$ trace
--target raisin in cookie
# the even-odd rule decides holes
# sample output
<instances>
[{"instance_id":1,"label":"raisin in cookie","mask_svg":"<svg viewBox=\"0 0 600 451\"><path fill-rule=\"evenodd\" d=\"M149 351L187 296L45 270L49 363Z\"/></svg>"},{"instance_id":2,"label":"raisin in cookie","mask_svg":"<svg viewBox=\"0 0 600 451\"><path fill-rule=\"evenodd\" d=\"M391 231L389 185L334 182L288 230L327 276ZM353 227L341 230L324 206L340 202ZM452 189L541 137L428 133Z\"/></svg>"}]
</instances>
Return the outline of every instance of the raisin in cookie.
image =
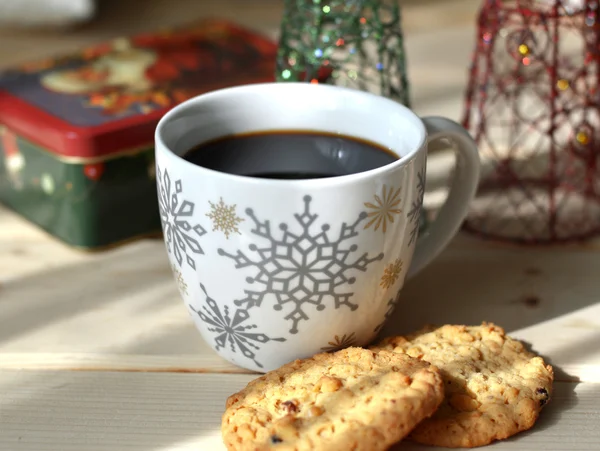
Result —
<instances>
[{"instance_id":1,"label":"raisin in cookie","mask_svg":"<svg viewBox=\"0 0 600 451\"><path fill-rule=\"evenodd\" d=\"M553 379L552 367L545 364L542 358L527 351L520 342L506 336L503 329L492 324L484 323L480 326L445 325L439 328L427 328L406 337L393 337L385 339L372 349L378 350L385 349L407 354L430 363L440 369L445 383L445 400L434 415L420 424L410 435L410 439L423 444L451 447L474 447L486 445L495 440L504 439L533 426L542 408L550 399Z\"/></svg>"},{"instance_id":2,"label":"raisin in cookie","mask_svg":"<svg viewBox=\"0 0 600 451\"><path fill-rule=\"evenodd\" d=\"M222 435L228 450L284 450L288 451L321 450L336 450L373 451L384 450L404 437L422 420L432 415L442 401L444 389L440 372L428 363L389 351L376 352L354 347L331 353L322 353L307 359L294 361L251 382L240 392L229 397L222 420Z\"/></svg>"}]
</instances>

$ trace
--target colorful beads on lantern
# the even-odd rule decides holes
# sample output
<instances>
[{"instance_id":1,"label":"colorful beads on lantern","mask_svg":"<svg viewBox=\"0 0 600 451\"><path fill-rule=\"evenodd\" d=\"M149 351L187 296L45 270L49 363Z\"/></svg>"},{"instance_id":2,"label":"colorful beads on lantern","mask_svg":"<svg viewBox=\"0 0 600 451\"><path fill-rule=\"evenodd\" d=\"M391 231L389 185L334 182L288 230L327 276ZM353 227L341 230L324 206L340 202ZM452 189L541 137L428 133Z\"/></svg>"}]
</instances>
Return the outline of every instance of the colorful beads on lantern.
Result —
<instances>
[{"instance_id":1,"label":"colorful beads on lantern","mask_svg":"<svg viewBox=\"0 0 600 451\"><path fill-rule=\"evenodd\" d=\"M561 79L557 81L557 88L562 91L564 91L568 89L570 84L569 85L569 81L565 79Z\"/></svg>"},{"instance_id":2,"label":"colorful beads on lantern","mask_svg":"<svg viewBox=\"0 0 600 451\"><path fill-rule=\"evenodd\" d=\"M477 23L479 36L473 56L465 102L465 114L462 122L476 140L485 165L476 195L464 224L466 230L491 238L527 243L547 243L581 239L600 234L600 173L597 160L597 145L600 128L598 109L600 102L600 55L597 44L600 40L599 16L600 12L598 0L575 1L571 0L519 0L512 2L481 0L482 6Z\"/></svg>"},{"instance_id":3,"label":"colorful beads on lantern","mask_svg":"<svg viewBox=\"0 0 600 451\"><path fill-rule=\"evenodd\" d=\"M284 9L277 60L276 79L282 82L302 81L312 83L326 83L364 90L396 100L405 105L409 104L409 88L406 74L403 37L399 3L385 0L363 0L359 2L343 0L284 0Z\"/></svg>"},{"instance_id":4,"label":"colorful beads on lantern","mask_svg":"<svg viewBox=\"0 0 600 451\"><path fill-rule=\"evenodd\" d=\"M585 131L579 131L576 135L576 139L579 144L584 145L584 146L588 144L590 140L588 133Z\"/></svg>"}]
</instances>

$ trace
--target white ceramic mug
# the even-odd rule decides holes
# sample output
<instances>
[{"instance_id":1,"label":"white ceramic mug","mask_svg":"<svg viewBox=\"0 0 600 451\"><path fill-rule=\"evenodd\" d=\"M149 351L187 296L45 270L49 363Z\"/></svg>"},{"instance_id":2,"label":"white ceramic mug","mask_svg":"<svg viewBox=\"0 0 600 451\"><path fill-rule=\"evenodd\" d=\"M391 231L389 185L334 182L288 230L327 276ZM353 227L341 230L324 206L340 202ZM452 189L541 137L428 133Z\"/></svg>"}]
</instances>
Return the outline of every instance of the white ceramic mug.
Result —
<instances>
[{"instance_id":1,"label":"white ceramic mug","mask_svg":"<svg viewBox=\"0 0 600 451\"><path fill-rule=\"evenodd\" d=\"M479 158L475 144L463 128L449 119L434 117L421 119L399 103L364 92L332 86L297 83L268 83L229 88L205 94L180 104L162 118L156 130L156 169L161 218L169 258L182 297L201 335L222 357L239 366L255 371L267 371L298 358L351 345L366 345L376 336L395 306L404 281L427 265L448 244L463 220L479 179ZM337 177L302 180L284 180L248 177L212 170L191 163L180 157L194 146L219 137L248 132L277 130L325 131L368 140L393 151L400 159L376 169ZM435 221L419 236L419 218L423 201L428 141L446 137L456 144L457 164L449 196Z\"/></svg>"}]
</instances>

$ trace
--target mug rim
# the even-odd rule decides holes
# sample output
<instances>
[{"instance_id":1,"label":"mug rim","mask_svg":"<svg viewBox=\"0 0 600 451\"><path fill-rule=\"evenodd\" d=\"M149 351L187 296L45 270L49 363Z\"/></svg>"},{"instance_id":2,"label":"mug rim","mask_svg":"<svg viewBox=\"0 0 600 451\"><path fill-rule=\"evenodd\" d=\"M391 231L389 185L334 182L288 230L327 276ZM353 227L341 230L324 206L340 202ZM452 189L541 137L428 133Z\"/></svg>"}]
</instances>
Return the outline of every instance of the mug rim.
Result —
<instances>
[{"instance_id":1,"label":"mug rim","mask_svg":"<svg viewBox=\"0 0 600 451\"><path fill-rule=\"evenodd\" d=\"M316 84L300 82L267 82L265 83L254 83L218 89L188 99L174 107L161 117L155 129L155 154L160 151L164 155L193 170L213 176L221 177L226 180L255 184L283 186L295 186L306 185L313 186L355 182L367 178L371 178L407 165L412 162L425 147L427 140L427 131L421 118L405 105L387 98L368 92L345 87L323 84ZM326 91L322 95L337 95L343 93L366 98L373 102L382 103L400 110L415 119L420 138L417 145L395 161L386 164L375 168L360 172L330 177L310 179L277 179L259 178L247 175L232 174L194 164L174 152L165 142L162 136L164 129L172 119L185 110L206 101L233 96L240 92L272 87L279 89L309 89ZM376 140L370 140L377 144L381 144Z\"/></svg>"}]
</instances>

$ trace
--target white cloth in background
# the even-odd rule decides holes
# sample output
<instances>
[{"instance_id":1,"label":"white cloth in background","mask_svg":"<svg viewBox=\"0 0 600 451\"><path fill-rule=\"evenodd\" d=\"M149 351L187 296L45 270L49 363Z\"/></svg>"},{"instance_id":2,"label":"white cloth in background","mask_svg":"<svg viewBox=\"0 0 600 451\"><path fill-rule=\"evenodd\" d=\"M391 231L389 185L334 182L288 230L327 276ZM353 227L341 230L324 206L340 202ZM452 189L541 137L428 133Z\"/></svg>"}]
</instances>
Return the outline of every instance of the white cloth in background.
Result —
<instances>
[{"instance_id":1,"label":"white cloth in background","mask_svg":"<svg viewBox=\"0 0 600 451\"><path fill-rule=\"evenodd\" d=\"M94 15L96 7L96 0L0 0L0 25L39 26L65 26L72 25L90 20Z\"/></svg>"}]
</instances>

